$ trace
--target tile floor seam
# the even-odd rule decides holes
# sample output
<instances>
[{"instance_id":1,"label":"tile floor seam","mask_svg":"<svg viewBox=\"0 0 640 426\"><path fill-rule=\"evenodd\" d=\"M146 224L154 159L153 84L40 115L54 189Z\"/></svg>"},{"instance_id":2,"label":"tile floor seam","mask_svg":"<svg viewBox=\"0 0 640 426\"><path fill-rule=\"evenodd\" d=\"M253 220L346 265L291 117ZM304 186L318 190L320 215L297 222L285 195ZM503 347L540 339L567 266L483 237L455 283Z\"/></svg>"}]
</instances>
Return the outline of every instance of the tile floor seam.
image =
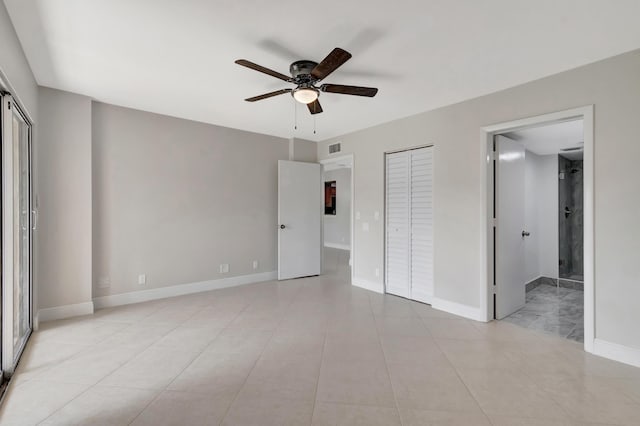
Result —
<instances>
[{"instance_id":1,"label":"tile floor seam","mask_svg":"<svg viewBox=\"0 0 640 426\"><path fill-rule=\"evenodd\" d=\"M311 424L313 423L313 419L315 412L318 394L318 390L320 382L320 378L322 374L322 367L324 363L324 355L327 337L327 330L325 326L323 342L321 353L320 361L320 365L318 369L318 376L316 381L316 385L311 413Z\"/></svg>"},{"instance_id":2,"label":"tile floor seam","mask_svg":"<svg viewBox=\"0 0 640 426\"><path fill-rule=\"evenodd\" d=\"M281 317L268 338L260 353L247 373L241 386L239 386L238 390L235 394L231 402L226 409L224 414L221 418L219 424L222 424L227 417L231 408L235 403L243 388L244 388L251 373L255 368L258 362L264 353L266 349L283 319L283 317ZM293 299L285 306L289 307L293 303ZM250 306L250 303L242 312ZM296 294L301 290L299 288Z\"/></svg>"},{"instance_id":3,"label":"tile floor seam","mask_svg":"<svg viewBox=\"0 0 640 426\"><path fill-rule=\"evenodd\" d=\"M165 392L169 389L169 388L181 374L185 372L200 356L205 353L207 348L220 336L220 331L210 343L201 350L182 370L162 389L158 393L128 424L130 426L143 412ZM241 315L247 308L248 308L249 304L242 309L234 317L234 319ZM180 327L179 325L167 333L164 337L173 331ZM206 308L206 306L200 310L195 313L194 312L194 316ZM228 324L224 327L220 330L224 330L227 328ZM189 319L185 320L185 322L192 318L191 316Z\"/></svg>"},{"instance_id":4,"label":"tile floor seam","mask_svg":"<svg viewBox=\"0 0 640 426\"><path fill-rule=\"evenodd\" d=\"M449 357L444 349L439 345L438 339L434 338L434 341L436 345L440 350L443 354L445 358L455 373L457 378L464 386L468 393L473 399L484 416L490 424L494 424L493 423L478 399L476 397L467 384L463 379L460 374L457 367L453 363Z\"/></svg>"},{"instance_id":5,"label":"tile floor seam","mask_svg":"<svg viewBox=\"0 0 640 426\"><path fill-rule=\"evenodd\" d=\"M374 317L374 326L376 329L376 335L378 343L384 359L385 368L393 396L394 400L394 404L401 426L404 426L404 421L402 417L396 394L391 377L390 371L388 366L388 362L386 356L382 343L379 330L377 324L375 320L375 315L371 301L371 297L368 297L369 307L371 312Z\"/></svg>"}]
</instances>

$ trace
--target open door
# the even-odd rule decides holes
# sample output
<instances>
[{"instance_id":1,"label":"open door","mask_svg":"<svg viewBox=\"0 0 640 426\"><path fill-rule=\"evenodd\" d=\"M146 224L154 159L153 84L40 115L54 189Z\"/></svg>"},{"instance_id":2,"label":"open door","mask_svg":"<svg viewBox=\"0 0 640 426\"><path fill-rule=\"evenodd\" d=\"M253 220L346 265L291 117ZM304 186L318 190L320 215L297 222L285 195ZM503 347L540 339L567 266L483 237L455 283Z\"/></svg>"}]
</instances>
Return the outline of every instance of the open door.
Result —
<instances>
[{"instance_id":1,"label":"open door","mask_svg":"<svg viewBox=\"0 0 640 426\"><path fill-rule=\"evenodd\" d=\"M517 142L498 134L495 138L495 207L496 211L495 258L495 274L496 292L495 307L496 319L502 319L524 306L526 301L525 288L525 239L527 234L525 228L525 151L523 146Z\"/></svg>"},{"instance_id":2,"label":"open door","mask_svg":"<svg viewBox=\"0 0 640 426\"><path fill-rule=\"evenodd\" d=\"M279 160L278 165L278 280L317 275L321 274L322 222L322 211L323 207L321 173L321 164Z\"/></svg>"}]
</instances>

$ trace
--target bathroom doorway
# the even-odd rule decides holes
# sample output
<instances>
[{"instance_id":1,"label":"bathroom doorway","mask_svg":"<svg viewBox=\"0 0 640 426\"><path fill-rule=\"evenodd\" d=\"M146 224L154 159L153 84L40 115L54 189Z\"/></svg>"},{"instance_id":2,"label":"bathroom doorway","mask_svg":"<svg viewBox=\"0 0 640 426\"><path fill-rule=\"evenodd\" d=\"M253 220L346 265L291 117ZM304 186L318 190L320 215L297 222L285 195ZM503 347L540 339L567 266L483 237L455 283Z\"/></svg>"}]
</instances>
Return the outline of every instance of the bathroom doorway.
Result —
<instances>
[{"instance_id":1,"label":"bathroom doorway","mask_svg":"<svg viewBox=\"0 0 640 426\"><path fill-rule=\"evenodd\" d=\"M593 343L593 318L592 229L589 225L592 221L592 146L593 137L588 107L563 113L552 114L536 119L528 119L484 129L487 135L489 168L488 182L490 226L488 234L490 291L488 299L488 317L584 343L587 350Z\"/></svg>"}]
</instances>

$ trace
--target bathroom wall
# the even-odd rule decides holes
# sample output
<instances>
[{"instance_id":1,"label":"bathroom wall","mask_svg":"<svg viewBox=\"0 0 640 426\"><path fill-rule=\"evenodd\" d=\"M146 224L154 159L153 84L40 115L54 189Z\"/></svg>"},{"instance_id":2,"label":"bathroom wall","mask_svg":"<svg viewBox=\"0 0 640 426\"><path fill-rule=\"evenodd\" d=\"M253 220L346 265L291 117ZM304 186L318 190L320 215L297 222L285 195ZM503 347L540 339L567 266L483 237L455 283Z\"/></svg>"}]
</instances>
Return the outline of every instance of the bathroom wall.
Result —
<instances>
[{"instance_id":1,"label":"bathroom wall","mask_svg":"<svg viewBox=\"0 0 640 426\"><path fill-rule=\"evenodd\" d=\"M558 159L558 184L559 208L558 213L559 221L559 269L560 277L583 281L583 275L583 160L570 160L560 155Z\"/></svg>"},{"instance_id":2,"label":"bathroom wall","mask_svg":"<svg viewBox=\"0 0 640 426\"><path fill-rule=\"evenodd\" d=\"M525 259L526 284L540 277L558 278L558 167L557 155L538 155L527 150L525 154L525 228L531 234L525 241Z\"/></svg>"}]
</instances>

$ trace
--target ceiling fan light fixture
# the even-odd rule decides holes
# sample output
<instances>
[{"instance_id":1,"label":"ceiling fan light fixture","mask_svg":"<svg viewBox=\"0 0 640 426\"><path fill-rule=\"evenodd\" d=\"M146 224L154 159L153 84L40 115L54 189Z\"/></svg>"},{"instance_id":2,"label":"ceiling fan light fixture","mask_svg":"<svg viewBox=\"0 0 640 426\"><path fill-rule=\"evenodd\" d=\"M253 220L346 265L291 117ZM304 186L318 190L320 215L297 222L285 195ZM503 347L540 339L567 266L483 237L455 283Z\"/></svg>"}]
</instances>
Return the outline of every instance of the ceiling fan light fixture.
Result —
<instances>
[{"instance_id":1,"label":"ceiling fan light fixture","mask_svg":"<svg viewBox=\"0 0 640 426\"><path fill-rule=\"evenodd\" d=\"M304 88L299 88L295 89L292 93L295 100L301 103L305 104L309 104L317 100L319 95L318 90L311 88L306 88L302 87Z\"/></svg>"}]
</instances>

